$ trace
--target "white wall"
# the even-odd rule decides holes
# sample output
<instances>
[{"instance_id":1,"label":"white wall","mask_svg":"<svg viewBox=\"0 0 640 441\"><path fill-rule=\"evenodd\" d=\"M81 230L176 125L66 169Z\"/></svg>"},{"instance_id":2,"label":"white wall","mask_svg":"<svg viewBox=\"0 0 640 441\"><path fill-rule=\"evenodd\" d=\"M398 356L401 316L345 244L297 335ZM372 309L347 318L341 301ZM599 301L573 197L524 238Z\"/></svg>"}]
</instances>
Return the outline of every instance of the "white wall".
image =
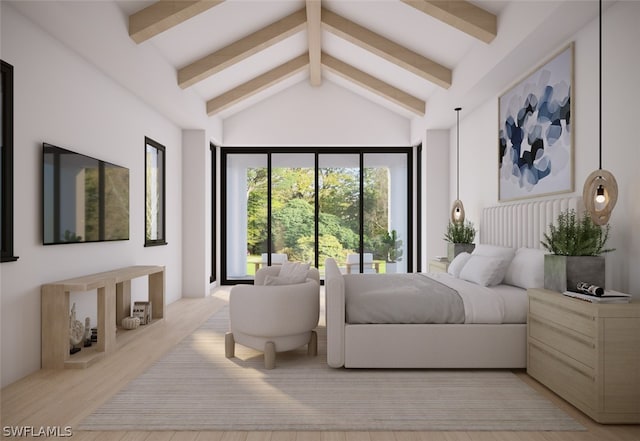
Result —
<instances>
[{"instance_id":1,"label":"white wall","mask_svg":"<svg viewBox=\"0 0 640 441\"><path fill-rule=\"evenodd\" d=\"M181 211L182 171L181 130L119 86L79 56L43 32L6 3L1 3L1 58L14 66L15 120L14 124L15 252L20 258L15 262L1 264L1 381L4 386L40 368L40 285L45 283L134 264L157 264L166 266L167 304L181 297L182 230ZM130 241L43 246L41 235L41 177L43 141L83 153L130 168ZM146 135L166 146L167 246L144 248L144 139ZM80 299L71 299L78 301L78 317L95 316L95 305ZM144 296L144 280L134 282L134 299Z\"/></svg>"},{"instance_id":2,"label":"white wall","mask_svg":"<svg viewBox=\"0 0 640 441\"><path fill-rule=\"evenodd\" d=\"M423 207L424 249L426 254L423 258L423 272L428 269L428 261L437 256L447 256L447 244L443 239L448 222L450 206L453 200L448 199L449 189L452 188L455 196L455 174L452 187L448 180L449 173L448 167L452 160L455 165L455 156L450 160L448 151L449 134L448 130L427 130L423 147L423 172L425 181L423 189Z\"/></svg>"},{"instance_id":3,"label":"white wall","mask_svg":"<svg viewBox=\"0 0 640 441\"><path fill-rule=\"evenodd\" d=\"M410 146L411 121L325 79L320 87L313 87L305 80L229 118L224 121L224 146L261 146L265 145L288 146Z\"/></svg>"},{"instance_id":4,"label":"white wall","mask_svg":"<svg viewBox=\"0 0 640 441\"><path fill-rule=\"evenodd\" d=\"M612 229L609 244L617 250L607 255L607 287L640 296L640 205L637 196L640 192L640 180L638 172L640 161L640 148L634 138L634 129L637 125L637 113L634 109L640 101L640 90L637 86L640 70L637 43L640 39L640 2L617 2L605 11L603 23L603 167L615 174L619 187L619 199L610 221ZM461 114L460 137L460 195L470 220L478 222L483 207L497 204L497 172L498 150L497 142L498 94L470 114ZM581 195L584 181L589 173L598 167L598 25L597 18L568 39L557 43L557 51L571 41L575 41L574 76L574 110L573 121L574 133L575 195ZM450 132L450 199L455 199L455 160L456 138L454 125ZM545 61L540 59L535 65L523 67L522 71L503 85L503 90Z\"/></svg>"}]
</instances>

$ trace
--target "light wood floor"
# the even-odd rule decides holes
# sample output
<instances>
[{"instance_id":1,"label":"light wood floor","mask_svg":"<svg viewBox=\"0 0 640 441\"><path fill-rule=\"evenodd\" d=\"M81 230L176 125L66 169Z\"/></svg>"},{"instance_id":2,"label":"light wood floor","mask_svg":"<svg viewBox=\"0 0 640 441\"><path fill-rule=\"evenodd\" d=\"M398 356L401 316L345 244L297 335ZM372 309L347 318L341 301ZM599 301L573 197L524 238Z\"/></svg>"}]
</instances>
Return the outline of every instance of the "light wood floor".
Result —
<instances>
[{"instance_id":1,"label":"light wood floor","mask_svg":"<svg viewBox=\"0 0 640 441\"><path fill-rule=\"evenodd\" d=\"M41 370L1 390L1 424L3 428L10 427L30 426L37 430L41 427L56 426L63 428L70 425L74 440L132 441L136 440L201 441L455 441L640 441L640 425L622 426L606 426L595 423L526 375L524 371L515 371L519 377L570 414L589 430L585 432L404 432L288 432L284 431L262 432L199 432L195 431L169 432L124 431L86 432L75 430L80 421L133 379L143 372L147 367L200 325L226 302L229 290L222 288L206 299L182 299L168 306L166 313L166 319L142 330L138 335L122 342L116 351L87 369L81 370Z\"/></svg>"}]
</instances>

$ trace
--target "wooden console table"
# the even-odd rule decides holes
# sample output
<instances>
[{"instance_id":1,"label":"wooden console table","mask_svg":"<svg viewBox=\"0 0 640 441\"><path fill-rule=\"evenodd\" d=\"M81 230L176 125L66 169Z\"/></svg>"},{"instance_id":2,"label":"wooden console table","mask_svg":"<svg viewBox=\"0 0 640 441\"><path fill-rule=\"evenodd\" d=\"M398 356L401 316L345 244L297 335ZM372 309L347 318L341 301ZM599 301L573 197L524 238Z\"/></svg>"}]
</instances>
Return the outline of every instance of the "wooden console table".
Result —
<instances>
[{"instance_id":1,"label":"wooden console table","mask_svg":"<svg viewBox=\"0 0 640 441\"><path fill-rule=\"evenodd\" d=\"M42 368L48 369L71 368L85 368L116 347L116 331L123 318L130 315L131 301L131 279L148 275L148 298L152 303L152 320L164 318L165 296L165 266L132 266L123 268L42 285L41 294L41 358ZM69 330L70 292L92 291L97 289L97 319L98 341L90 348L85 348L77 354L70 356Z\"/></svg>"}]
</instances>

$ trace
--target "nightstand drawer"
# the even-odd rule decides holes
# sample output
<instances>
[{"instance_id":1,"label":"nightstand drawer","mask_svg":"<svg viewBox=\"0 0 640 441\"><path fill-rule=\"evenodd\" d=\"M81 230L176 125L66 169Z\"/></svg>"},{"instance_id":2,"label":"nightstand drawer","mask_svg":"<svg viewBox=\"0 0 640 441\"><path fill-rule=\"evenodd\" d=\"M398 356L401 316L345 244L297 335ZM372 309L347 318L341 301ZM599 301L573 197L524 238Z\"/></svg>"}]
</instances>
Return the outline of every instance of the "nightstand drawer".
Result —
<instances>
[{"instance_id":1,"label":"nightstand drawer","mask_svg":"<svg viewBox=\"0 0 640 441\"><path fill-rule=\"evenodd\" d=\"M545 348L535 344L530 340L528 346L528 363L527 370L528 374L535 378L561 396L581 408L587 406L590 410L597 407L595 380L593 375L587 367L578 368L576 363L569 363L559 354L554 354Z\"/></svg>"},{"instance_id":2,"label":"nightstand drawer","mask_svg":"<svg viewBox=\"0 0 640 441\"><path fill-rule=\"evenodd\" d=\"M529 328L529 336L566 355L592 368L596 368L596 360L597 358L595 340L584 335L549 322L541 321L534 317L531 317L528 324Z\"/></svg>"},{"instance_id":3,"label":"nightstand drawer","mask_svg":"<svg viewBox=\"0 0 640 441\"><path fill-rule=\"evenodd\" d=\"M554 323L560 327L564 327L593 338L596 338L596 325L595 318L567 308L535 299L531 299L529 305L530 315L544 317L545 321Z\"/></svg>"}]
</instances>

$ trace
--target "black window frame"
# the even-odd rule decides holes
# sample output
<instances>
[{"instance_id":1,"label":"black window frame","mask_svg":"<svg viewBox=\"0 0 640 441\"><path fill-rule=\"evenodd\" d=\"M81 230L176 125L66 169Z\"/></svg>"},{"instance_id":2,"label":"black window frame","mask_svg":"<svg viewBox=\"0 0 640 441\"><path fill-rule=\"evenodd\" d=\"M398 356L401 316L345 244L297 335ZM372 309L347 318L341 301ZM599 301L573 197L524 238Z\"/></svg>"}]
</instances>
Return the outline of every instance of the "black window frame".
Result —
<instances>
[{"instance_id":1,"label":"black window frame","mask_svg":"<svg viewBox=\"0 0 640 441\"><path fill-rule=\"evenodd\" d=\"M228 279L227 274L226 254L227 248L227 199L226 195L227 177L227 156L234 154L263 154L267 155L268 181L267 234L267 257L268 265L271 264L271 181L271 155L276 154L289 153L293 154L304 153L315 153L316 184L317 189L318 154L359 154L360 166L363 170L363 159L366 154L373 153L407 154L407 160L407 254L406 258L408 272L414 272L416 263L420 266L420 257L415 261L413 255L417 245L414 240L413 227L417 221L414 217L414 209L420 212L421 202L419 198L416 202L417 206L414 208L413 190L415 175L420 176L420 162L416 163L418 170L414 170L414 152L417 148L403 146L391 147L272 147L248 147L240 146L236 147L221 147L220 174L220 181L221 239L220 243L221 255L221 280L223 285L250 284L254 283L253 279ZM360 183L360 225L359 240L362 247L363 240L363 175L361 172ZM317 243L319 234L318 227L318 196L316 192L315 223L315 235ZM360 252L360 268L363 268L363 253ZM315 252L315 261L318 262L318 248ZM323 279L320 284L325 284Z\"/></svg>"},{"instance_id":2,"label":"black window frame","mask_svg":"<svg viewBox=\"0 0 640 441\"><path fill-rule=\"evenodd\" d=\"M167 245L166 238L166 150L165 146L148 137L145 137L144 152L145 161L144 176L145 182L144 189L144 201L145 223L144 234L145 238L144 247ZM160 234L160 237L156 239L149 239L147 235L147 229L149 225L149 220L147 210L147 186L148 178L147 174L148 170L147 158L148 160L147 149L148 145L154 148L158 151L158 154L162 153L162 162L161 166L162 172L162 176L160 188L161 193L160 198L162 206L160 215L162 224L159 230Z\"/></svg>"},{"instance_id":3,"label":"black window frame","mask_svg":"<svg viewBox=\"0 0 640 441\"><path fill-rule=\"evenodd\" d=\"M217 282L217 225L216 221L217 217L217 154L218 147L212 143L210 143L211 159L211 268L210 283Z\"/></svg>"},{"instance_id":4,"label":"black window frame","mask_svg":"<svg viewBox=\"0 0 640 441\"><path fill-rule=\"evenodd\" d=\"M18 257L14 255L14 185L13 181L14 171L13 153L14 149L13 140L13 123L14 117L13 110L13 83L14 67L6 62L0 59L1 71L1 89L2 101L1 105L2 119L2 148L0 152L0 186L2 194L0 196L1 205L0 210L0 262L8 262L17 261Z\"/></svg>"}]
</instances>

